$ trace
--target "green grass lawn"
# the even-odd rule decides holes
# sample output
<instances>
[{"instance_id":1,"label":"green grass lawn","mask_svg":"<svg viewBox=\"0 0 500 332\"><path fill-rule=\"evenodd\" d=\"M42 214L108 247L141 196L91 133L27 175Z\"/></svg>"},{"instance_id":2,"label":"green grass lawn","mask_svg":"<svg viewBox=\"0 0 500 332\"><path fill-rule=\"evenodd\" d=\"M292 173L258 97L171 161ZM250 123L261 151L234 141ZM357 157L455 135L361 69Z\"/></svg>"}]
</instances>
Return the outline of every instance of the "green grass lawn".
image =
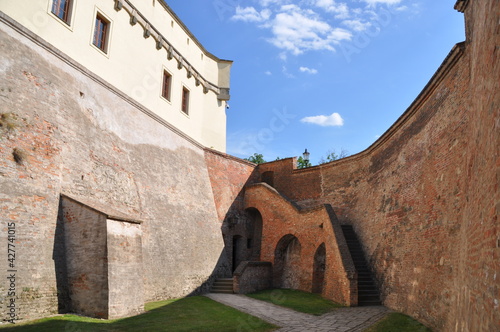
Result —
<instances>
[{"instance_id":1,"label":"green grass lawn","mask_svg":"<svg viewBox=\"0 0 500 332\"><path fill-rule=\"evenodd\" d=\"M406 315L399 313L390 313L389 315L374 325L369 328L364 330L363 332L433 332L431 330L412 318Z\"/></svg>"},{"instance_id":2,"label":"green grass lawn","mask_svg":"<svg viewBox=\"0 0 500 332\"><path fill-rule=\"evenodd\" d=\"M221 304L203 296L194 296L181 299L149 303L145 305L146 313L133 317L115 320L102 320L70 315L60 316L42 319L24 324L8 325L0 327L1 331L52 332L58 331L71 332L129 332L146 331L157 332L165 331L174 332L181 331L226 332L239 330L246 331L274 331L276 327L264 321Z\"/></svg>"},{"instance_id":3,"label":"green grass lawn","mask_svg":"<svg viewBox=\"0 0 500 332\"><path fill-rule=\"evenodd\" d=\"M301 312L318 316L343 306L339 304L323 298L318 294L309 293L297 290L283 289L275 289L271 290L266 290L246 295L256 299L265 301Z\"/></svg>"}]
</instances>

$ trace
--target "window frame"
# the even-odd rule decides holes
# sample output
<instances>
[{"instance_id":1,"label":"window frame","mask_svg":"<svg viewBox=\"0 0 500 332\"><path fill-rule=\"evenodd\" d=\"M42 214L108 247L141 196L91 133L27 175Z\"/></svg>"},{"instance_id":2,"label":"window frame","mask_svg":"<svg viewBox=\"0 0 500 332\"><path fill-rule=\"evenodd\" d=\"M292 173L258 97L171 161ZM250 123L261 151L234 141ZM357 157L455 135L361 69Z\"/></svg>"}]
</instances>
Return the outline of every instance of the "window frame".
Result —
<instances>
[{"instance_id":1,"label":"window frame","mask_svg":"<svg viewBox=\"0 0 500 332\"><path fill-rule=\"evenodd\" d=\"M90 45L95 49L99 51L99 52L107 57L109 57L113 24L111 19L106 15L105 15L103 11L96 7L94 11L92 27L90 38ZM96 34L99 32L98 27L98 20L106 24L106 28L102 30L104 33L104 38L100 38L103 42L101 46L99 46L99 43L95 44L96 38Z\"/></svg>"},{"instance_id":2,"label":"window frame","mask_svg":"<svg viewBox=\"0 0 500 332\"><path fill-rule=\"evenodd\" d=\"M161 93L161 97L166 100L166 101L171 102L172 92L172 86L173 76L167 69L163 68L162 76ZM165 88L166 84L166 77L168 77L168 89Z\"/></svg>"},{"instance_id":3,"label":"window frame","mask_svg":"<svg viewBox=\"0 0 500 332\"><path fill-rule=\"evenodd\" d=\"M182 86L181 103L181 112L187 116L189 116L190 100L190 90L184 85Z\"/></svg>"},{"instance_id":4,"label":"window frame","mask_svg":"<svg viewBox=\"0 0 500 332\"><path fill-rule=\"evenodd\" d=\"M48 2L48 13L55 18L64 26L69 29L72 30L73 23L74 19L74 13L76 5L76 0L75 0L53 0ZM62 1L66 1L67 5L67 8L64 16L62 17L57 14L57 12L54 12L55 5L58 3L60 4Z\"/></svg>"}]
</instances>

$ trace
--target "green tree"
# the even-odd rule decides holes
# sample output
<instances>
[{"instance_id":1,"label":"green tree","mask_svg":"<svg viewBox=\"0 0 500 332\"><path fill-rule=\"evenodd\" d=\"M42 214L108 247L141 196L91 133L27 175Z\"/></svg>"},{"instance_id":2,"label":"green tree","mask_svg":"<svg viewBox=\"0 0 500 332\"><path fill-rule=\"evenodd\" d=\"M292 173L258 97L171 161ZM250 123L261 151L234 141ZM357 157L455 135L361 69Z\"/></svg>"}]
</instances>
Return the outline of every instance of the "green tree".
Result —
<instances>
[{"instance_id":1,"label":"green tree","mask_svg":"<svg viewBox=\"0 0 500 332\"><path fill-rule=\"evenodd\" d=\"M266 162L262 154L254 153L254 155L247 158L245 158L243 159L254 163L257 164L265 163Z\"/></svg>"},{"instance_id":2,"label":"green tree","mask_svg":"<svg viewBox=\"0 0 500 332\"><path fill-rule=\"evenodd\" d=\"M308 161L306 162L303 158L302 156L299 156L297 160L297 168L300 169L308 167L310 167L313 165Z\"/></svg>"},{"instance_id":3,"label":"green tree","mask_svg":"<svg viewBox=\"0 0 500 332\"><path fill-rule=\"evenodd\" d=\"M321 157L319 164L323 164L327 163L340 159L347 157L349 155L347 150L341 148L341 150L339 154L336 153L335 149L329 150L327 153L326 157Z\"/></svg>"}]
</instances>

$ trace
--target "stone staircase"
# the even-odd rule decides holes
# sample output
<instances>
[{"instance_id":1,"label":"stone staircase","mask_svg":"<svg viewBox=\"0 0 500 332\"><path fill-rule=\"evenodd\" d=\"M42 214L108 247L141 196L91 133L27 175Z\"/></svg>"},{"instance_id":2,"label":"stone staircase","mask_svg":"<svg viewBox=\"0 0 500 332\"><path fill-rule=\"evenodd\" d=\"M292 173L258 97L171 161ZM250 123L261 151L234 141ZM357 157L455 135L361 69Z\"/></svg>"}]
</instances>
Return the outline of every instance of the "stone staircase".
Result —
<instances>
[{"instance_id":1,"label":"stone staircase","mask_svg":"<svg viewBox=\"0 0 500 332\"><path fill-rule=\"evenodd\" d=\"M219 278L217 279L216 279L211 289L211 293L221 293L232 294L234 293L233 288L233 278Z\"/></svg>"},{"instance_id":2,"label":"stone staircase","mask_svg":"<svg viewBox=\"0 0 500 332\"><path fill-rule=\"evenodd\" d=\"M341 225L342 229L358 275L358 305L361 306L380 305L381 303L379 293L365 258L362 247L352 226L350 225Z\"/></svg>"}]
</instances>

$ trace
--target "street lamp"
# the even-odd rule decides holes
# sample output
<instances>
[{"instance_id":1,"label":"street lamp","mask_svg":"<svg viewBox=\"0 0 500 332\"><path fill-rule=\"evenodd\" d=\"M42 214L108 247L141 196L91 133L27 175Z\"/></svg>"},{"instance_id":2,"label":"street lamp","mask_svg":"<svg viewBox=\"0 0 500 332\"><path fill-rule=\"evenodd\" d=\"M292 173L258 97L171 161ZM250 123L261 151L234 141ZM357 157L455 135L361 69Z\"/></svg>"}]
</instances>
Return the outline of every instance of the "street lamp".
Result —
<instances>
[{"instance_id":1,"label":"street lamp","mask_svg":"<svg viewBox=\"0 0 500 332\"><path fill-rule=\"evenodd\" d=\"M306 168L309 162L309 158L310 154L307 150L306 148L303 154L303 158L305 165Z\"/></svg>"}]
</instances>

